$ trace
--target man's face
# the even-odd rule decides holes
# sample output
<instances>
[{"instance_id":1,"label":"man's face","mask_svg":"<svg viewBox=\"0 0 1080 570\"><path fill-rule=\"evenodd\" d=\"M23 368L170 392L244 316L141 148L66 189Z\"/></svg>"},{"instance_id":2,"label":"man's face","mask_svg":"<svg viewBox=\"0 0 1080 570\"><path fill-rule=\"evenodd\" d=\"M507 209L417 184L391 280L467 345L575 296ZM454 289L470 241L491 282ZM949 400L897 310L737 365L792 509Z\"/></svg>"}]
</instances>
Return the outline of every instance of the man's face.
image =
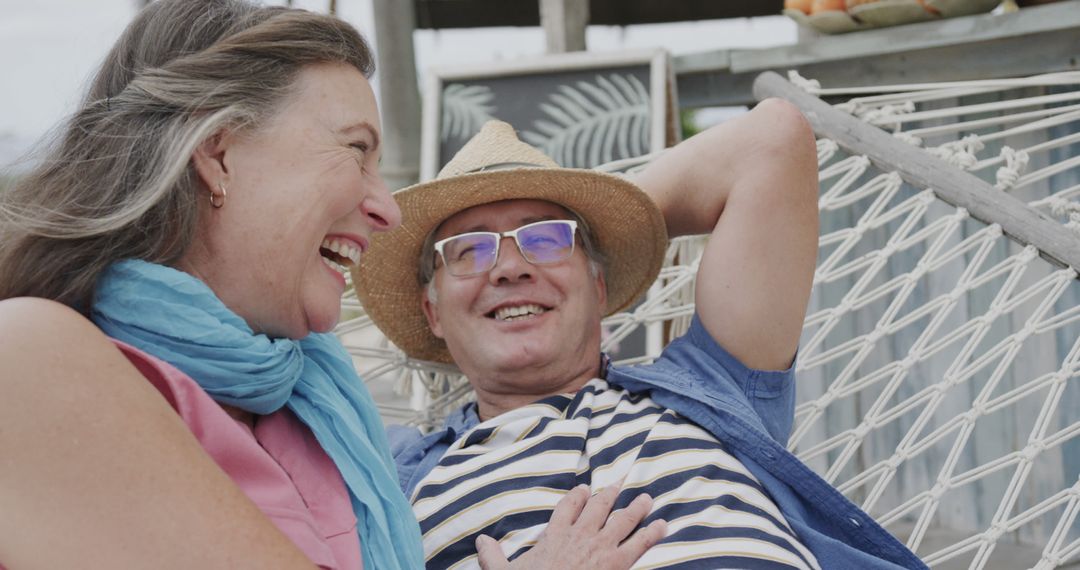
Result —
<instances>
[{"instance_id":1,"label":"man's face","mask_svg":"<svg viewBox=\"0 0 1080 570\"><path fill-rule=\"evenodd\" d=\"M433 333L444 340L456 362L478 391L506 394L542 396L563 390L559 383L580 374L583 367L595 366L598 361L601 317L606 303L603 275L594 275L579 240L570 258L551 264L533 265L523 258L512 238L503 237L497 261L491 271L468 277L451 276L438 258L434 276L435 302L425 297L423 307ZM436 240L468 232L481 231L504 232L544 219L568 219L567 211L554 203L536 200L511 200L478 206L459 212L442 223L435 236Z\"/></svg>"}]
</instances>

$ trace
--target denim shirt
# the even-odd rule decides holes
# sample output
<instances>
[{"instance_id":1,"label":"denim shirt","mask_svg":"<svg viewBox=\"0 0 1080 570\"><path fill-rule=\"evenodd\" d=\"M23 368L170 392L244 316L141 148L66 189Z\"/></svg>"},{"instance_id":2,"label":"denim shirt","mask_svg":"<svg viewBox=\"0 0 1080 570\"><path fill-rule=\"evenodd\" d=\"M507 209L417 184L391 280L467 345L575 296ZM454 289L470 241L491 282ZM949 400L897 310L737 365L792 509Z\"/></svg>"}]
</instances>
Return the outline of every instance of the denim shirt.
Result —
<instances>
[{"instance_id":1,"label":"denim shirt","mask_svg":"<svg viewBox=\"0 0 1080 570\"><path fill-rule=\"evenodd\" d=\"M682 414L713 434L761 482L804 544L812 551L823 569L849 569L866 570L928 567L885 529L785 449L794 417L795 389L793 368L776 372L749 369L714 341L695 314L688 333L672 342L653 364L610 368L607 381L631 392L648 393L657 404ZM421 436L417 429L392 426L389 431L391 449L398 466L400 484L408 497L435 466L452 443L480 422L474 402L450 414L443 429Z\"/></svg>"}]
</instances>

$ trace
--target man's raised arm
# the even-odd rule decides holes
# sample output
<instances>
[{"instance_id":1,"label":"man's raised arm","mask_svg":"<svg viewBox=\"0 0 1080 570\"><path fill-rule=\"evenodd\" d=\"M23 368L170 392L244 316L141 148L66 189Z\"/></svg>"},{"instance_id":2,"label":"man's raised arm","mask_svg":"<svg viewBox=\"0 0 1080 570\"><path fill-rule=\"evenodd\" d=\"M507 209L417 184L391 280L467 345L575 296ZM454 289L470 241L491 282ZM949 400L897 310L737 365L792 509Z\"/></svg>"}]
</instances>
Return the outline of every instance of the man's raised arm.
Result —
<instances>
[{"instance_id":1,"label":"man's raised arm","mask_svg":"<svg viewBox=\"0 0 1080 570\"><path fill-rule=\"evenodd\" d=\"M782 100L770 99L759 103L752 111L692 137L666 152L633 179L652 197L663 212L670 236L711 233L697 276L696 307L704 326L719 344L750 368L773 370L788 368L795 354L808 301L816 259L818 232L818 187L816 154L813 131L796 107Z\"/></svg>"}]
</instances>

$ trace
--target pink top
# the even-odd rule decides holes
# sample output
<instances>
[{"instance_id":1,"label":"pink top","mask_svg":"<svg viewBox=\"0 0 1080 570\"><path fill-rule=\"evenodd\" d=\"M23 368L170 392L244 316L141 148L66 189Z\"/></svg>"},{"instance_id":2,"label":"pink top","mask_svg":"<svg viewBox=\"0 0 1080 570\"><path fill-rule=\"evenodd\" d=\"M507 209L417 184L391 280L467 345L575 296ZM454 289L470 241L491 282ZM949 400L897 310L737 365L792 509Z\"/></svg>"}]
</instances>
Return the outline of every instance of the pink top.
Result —
<instances>
[{"instance_id":1,"label":"pink top","mask_svg":"<svg viewBox=\"0 0 1080 570\"><path fill-rule=\"evenodd\" d=\"M172 366L127 344L113 340L118 347L131 362L160 392L181 417L209 455L256 505L319 567L329 569L359 569L363 567L355 516L346 486L334 464L317 442L310 430L286 408L259 418L253 430L230 416L191 378Z\"/></svg>"}]
</instances>

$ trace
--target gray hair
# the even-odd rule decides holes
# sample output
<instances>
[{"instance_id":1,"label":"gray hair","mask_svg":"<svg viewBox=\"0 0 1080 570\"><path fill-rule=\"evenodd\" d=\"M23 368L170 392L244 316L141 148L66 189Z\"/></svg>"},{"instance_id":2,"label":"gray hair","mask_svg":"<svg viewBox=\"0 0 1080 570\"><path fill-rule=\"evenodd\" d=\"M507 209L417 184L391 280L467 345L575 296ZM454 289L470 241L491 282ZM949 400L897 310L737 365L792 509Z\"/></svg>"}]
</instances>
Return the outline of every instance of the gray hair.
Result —
<instances>
[{"instance_id":1,"label":"gray hair","mask_svg":"<svg viewBox=\"0 0 1080 570\"><path fill-rule=\"evenodd\" d=\"M13 186L0 192L0 299L28 295L54 299L89 314L97 278L112 262L129 257L165 264L177 263L194 239L198 211L197 199L208 195L190 161L194 148L223 128L256 129L277 111L304 66L333 62L350 64L368 78L374 72L374 62L366 42L352 26L334 17L279 7L260 7L242 0L157 0L139 13L120 37L96 75L81 106L59 132L43 161Z\"/></svg>"},{"instance_id":2,"label":"gray hair","mask_svg":"<svg viewBox=\"0 0 1080 570\"><path fill-rule=\"evenodd\" d=\"M560 205L570 219L576 221L578 226L578 234L581 240L581 248L589 262L590 273L595 277L606 274L608 260L602 251L597 247L595 236L590 225L584 218L572 210ZM435 254L435 237L441 225L440 224L428 234L423 243L419 259L418 274L419 283L425 287L428 300L433 304L437 303L437 295L434 288Z\"/></svg>"}]
</instances>

